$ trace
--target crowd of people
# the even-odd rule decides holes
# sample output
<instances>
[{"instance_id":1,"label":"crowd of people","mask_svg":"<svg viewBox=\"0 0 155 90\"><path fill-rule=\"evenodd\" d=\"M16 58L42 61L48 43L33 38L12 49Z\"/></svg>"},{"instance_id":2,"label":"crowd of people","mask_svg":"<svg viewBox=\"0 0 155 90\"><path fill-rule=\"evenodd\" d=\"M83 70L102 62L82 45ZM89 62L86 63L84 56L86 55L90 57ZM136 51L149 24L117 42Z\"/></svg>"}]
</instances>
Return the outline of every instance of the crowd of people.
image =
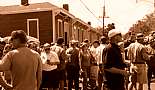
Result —
<instances>
[{"instance_id":1,"label":"crowd of people","mask_svg":"<svg viewBox=\"0 0 155 90\"><path fill-rule=\"evenodd\" d=\"M16 30L11 33L11 37L9 43L1 42L0 45L0 53L1 57L0 64L0 69L1 73L0 78L0 84L4 90L72 90L73 88L76 90L137 90L144 90L143 85L148 83L148 90L151 90L150 85L153 75L155 75L155 70L153 70L155 67L155 32L152 32L149 37L145 38L145 36L141 33L136 34L132 34L128 40L123 40L121 33L118 29L114 29L109 31L107 36L103 36L98 40L93 41L95 42L90 43L88 39L84 40L83 42L79 42L76 40L71 40L69 46L65 46L63 37L58 38L57 43L45 43L44 45L40 45L34 42L26 42L28 41L26 33L22 30ZM79 87L80 83L82 83L82 87Z\"/></svg>"}]
</instances>

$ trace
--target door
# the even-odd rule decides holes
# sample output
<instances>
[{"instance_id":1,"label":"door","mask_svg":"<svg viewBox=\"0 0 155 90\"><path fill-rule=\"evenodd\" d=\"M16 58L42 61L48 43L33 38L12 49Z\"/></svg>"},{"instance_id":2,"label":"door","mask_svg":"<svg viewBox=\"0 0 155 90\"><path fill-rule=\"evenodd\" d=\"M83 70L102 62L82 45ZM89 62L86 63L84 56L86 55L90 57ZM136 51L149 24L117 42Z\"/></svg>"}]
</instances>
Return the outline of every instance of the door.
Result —
<instances>
[{"instance_id":1,"label":"door","mask_svg":"<svg viewBox=\"0 0 155 90\"><path fill-rule=\"evenodd\" d=\"M39 19L27 19L27 33L28 35L36 38L39 39Z\"/></svg>"}]
</instances>

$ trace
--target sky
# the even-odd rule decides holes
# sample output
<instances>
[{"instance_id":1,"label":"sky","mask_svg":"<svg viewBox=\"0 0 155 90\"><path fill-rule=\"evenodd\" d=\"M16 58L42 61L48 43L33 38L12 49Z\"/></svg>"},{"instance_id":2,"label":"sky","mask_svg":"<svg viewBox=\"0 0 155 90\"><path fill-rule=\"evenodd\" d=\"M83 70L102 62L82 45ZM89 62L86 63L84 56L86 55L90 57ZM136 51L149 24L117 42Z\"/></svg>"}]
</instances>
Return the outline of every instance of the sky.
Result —
<instances>
[{"instance_id":1,"label":"sky","mask_svg":"<svg viewBox=\"0 0 155 90\"><path fill-rule=\"evenodd\" d=\"M51 2L50 3L62 8L63 4L69 4L69 12L71 13L82 20L86 22L90 21L92 25L92 27L102 27L103 23L102 21L103 11L103 7L105 4L105 10L106 14L105 19L105 25L107 25L109 23L115 23L116 27L116 29L119 29L122 33L126 33L131 26L137 22L135 21L142 19L147 14L152 13L154 8L153 7L154 0L33 0L29 0L30 5L32 3ZM20 5L21 1L22 0L0 0L0 6L16 5ZM137 3L135 2L137 1Z\"/></svg>"}]
</instances>

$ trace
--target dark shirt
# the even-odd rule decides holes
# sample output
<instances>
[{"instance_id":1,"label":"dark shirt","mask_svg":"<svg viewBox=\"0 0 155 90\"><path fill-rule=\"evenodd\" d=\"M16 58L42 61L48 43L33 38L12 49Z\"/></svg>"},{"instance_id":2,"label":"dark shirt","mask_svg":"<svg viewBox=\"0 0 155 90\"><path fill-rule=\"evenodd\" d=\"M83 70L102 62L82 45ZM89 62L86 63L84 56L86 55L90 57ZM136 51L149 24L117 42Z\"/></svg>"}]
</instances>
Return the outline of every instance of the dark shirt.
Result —
<instances>
[{"instance_id":1,"label":"dark shirt","mask_svg":"<svg viewBox=\"0 0 155 90\"><path fill-rule=\"evenodd\" d=\"M78 64L79 66L79 49L77 48L75 48L71 50L70 49L69 54L71 54L70 60L71 58L71 63Z\"/></svg>"},{"instance_id":2,"label":"dark shirt","mask_svg":"<svg viewBox=\"0 0 155 90\"><path fill-rule=\"evenodd\" d=\"M67 68L67 70L71 71L69 72L74 72L75 71L79 72L80 68L79 63L79 49L77 48L69 48L68 50L70 51L66 53L70 54L70 59L67 65L68 65Z\"/></svg>"},{"instance_id":3,"label":"dark shirt","mask_svg":"<svg viewBox=\"0 0 155 90\"><path fill-rule=\"evenodd\" d=\"M90 66L90 60L91 58L90 53L86 52L85 53L81 52L80 54L81 60L81 66Z\"/></svg>"},{"instance_id":4,"label":"dark shirt","mask_svg":"<svg viewBox=\"0 0 155 90\"><path fill-rule=\"evenodd\" d=\"M111 46L107 46L106 50L105 48L103 54L107 53L106 57L107 56L106 60L107 59L104 64L104 68L109 68L113 67L121 69L124 69L126 66L122 58L121 50L120 50L119 46L115 44L111 44Z\"/></svg>"},{"instance_id":5,"label":"dark shirt","mask_svg":"<svg viewBox=\"0 0 155 90\"><path fill-rule=\"evenodd\" d=\"M106 56L106 60L104 62L104 68L107 69L114 67L120 69L122 69L123 70L126 66L122 58L121 50L120 50L119 46L115 44L112 44L108 46L104 49L103 54L103 56ZM107 81L107 86L108 86L110 90L124 90L124 76L120 74L112 73L105 70L105 77Z\"/></svg>"}]
</instances>

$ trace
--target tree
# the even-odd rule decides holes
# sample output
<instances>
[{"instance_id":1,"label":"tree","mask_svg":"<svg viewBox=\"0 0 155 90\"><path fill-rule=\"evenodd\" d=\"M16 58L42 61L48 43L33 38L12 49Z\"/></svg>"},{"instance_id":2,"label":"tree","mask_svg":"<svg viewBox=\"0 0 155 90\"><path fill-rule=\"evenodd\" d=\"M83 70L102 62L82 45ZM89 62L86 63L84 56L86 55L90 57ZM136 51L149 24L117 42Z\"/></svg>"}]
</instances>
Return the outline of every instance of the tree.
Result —
<instances>
[{"instance_id":1,"label":"tree","mask_svg":"<svg viewBox=\"0 0 155 90\"><path fill-rule=\"evenodd\" d=\"M151 30L152 31L154 28L155 30L155 18L153 14L154 13L147 15L146 15L144 19L140 20L139 19L135 25L134 23L132 27L130 27L129 32L134 33L139 33L140 32L144 34L145 36L149 34Z\"/></svg>"}]
</instances>

